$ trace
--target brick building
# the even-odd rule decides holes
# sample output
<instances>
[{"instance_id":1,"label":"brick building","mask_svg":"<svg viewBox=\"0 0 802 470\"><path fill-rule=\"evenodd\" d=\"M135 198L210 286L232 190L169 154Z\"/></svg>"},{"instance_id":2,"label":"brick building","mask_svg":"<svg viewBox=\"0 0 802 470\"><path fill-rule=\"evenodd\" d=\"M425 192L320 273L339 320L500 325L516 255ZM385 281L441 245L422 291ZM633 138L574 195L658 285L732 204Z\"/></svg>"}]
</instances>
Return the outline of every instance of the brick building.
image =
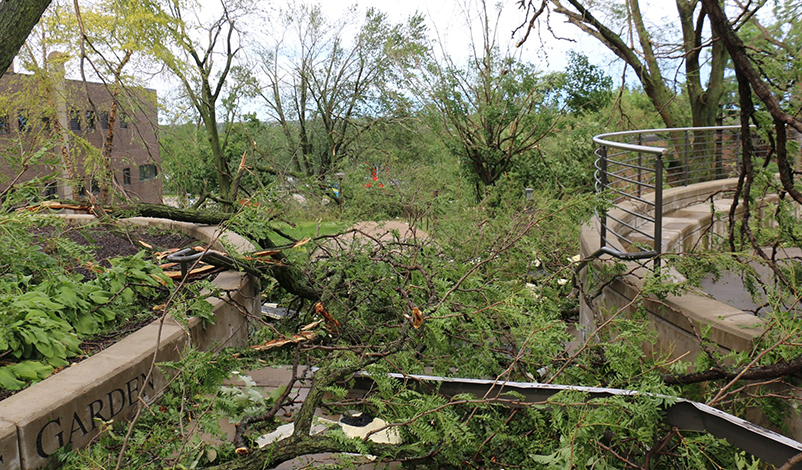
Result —
<instances>
[{"instance_id":1,"label":"brick building","mask_svg":"<svg viewBox=\"0 0 802 470\"><path fill-rule=\"evenodd\" d=\"M107 84L64 79L62 70L46 76L6 72L0 79L0 190L4 190L13 182L30 182L33 188L45 195L68 199L77 199L85 195L86 191L99 192L98 175L102 175L102 149L107 138L108 118L113 97ZM112 192L145 202L158 203L162 202L161 181L157 176L160 163L158 139L158 118L155 89L133 88L119 94L117 117L114 124L111 163L113 174ZM70 184L73 176L78 183ZM58 74L63 78L51 78Z\"/></svg>"}]
</instances>

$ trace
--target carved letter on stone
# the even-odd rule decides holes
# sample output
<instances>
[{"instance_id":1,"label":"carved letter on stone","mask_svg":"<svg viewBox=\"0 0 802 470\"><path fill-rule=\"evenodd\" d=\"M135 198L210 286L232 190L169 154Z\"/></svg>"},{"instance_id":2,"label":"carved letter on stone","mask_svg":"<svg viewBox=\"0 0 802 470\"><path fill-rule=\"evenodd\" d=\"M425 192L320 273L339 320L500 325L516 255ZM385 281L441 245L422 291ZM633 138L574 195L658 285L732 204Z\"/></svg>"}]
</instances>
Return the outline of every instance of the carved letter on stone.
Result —
<instances>
[{"instance_id":1,"label":"carved letter on stone","mask_svg":"<svg viewBox=\"0 0 802 470\"><path fill-rule=\"evenodd\" d=\"M36 439L36 447L38 455L43 458L47 458L50 454L46 453L43 447L43 435L45 431L49 425L54 424L60 427L60 418L56 418L51 420L42 427L39 432ZM54 451L58 448L63 447L64 443L63 435L63 431L59 431L55 436L57 440L58 445Z\"/></svg>"},{"instance_id":2,"label":"carved letter on stone","mask_svg":"<svg viewBox=\"0 0 802 470\"><path fill-rule=\"evenodd\" d=\"M71 427L71 431L69 437L69 443L73 442L73 435L76 431L80 430L82 432L82 436L86 435L88 432L86 428L75 411L74 414ZM77 423L77 428L75 427Z\"/></svg>"},{"instance_id":3,"label":"carved letter on stone","mask_svg":"<svg viewBox=\"0 0 802 470\"><path fill-rule=\"evenodd\" d=\"M110 412L109 413L109 419L111 419L122 411L125 407L125 392L121 389L115 389L107 394L109 405ZM114 395L115 393L119 394L119 409L115 410L114 401Z\"/></svg>"},{"instance_id":4,"label":"carved letter on stone","mask_svg":"<svg viewBox=\"0 0 802 470\"><path fill-rule=\"evenodd\" d=\"M128 394L128 406L132 406L138 397L139 387L139 377L135 377L135 378L127 382L126 386Z\"/></svg>"},{"instance_id":5,"label":"carved letter on stone","mask_svg":"<svg viewBox=\"0 0 802 470\"><path fill-rule=\"evenodd\" d=\"M154 385L154 378L152 374L147 382L147 386L149 386L152 391L155 390ZM143 383L144 384L147 378L146 374L141 374L141 378ZM143 386L143 392L144 390L144 385Z\"/></svg>"},{"instance_id":6,"label":"carved letter on stone","mask_svg":"<svg viewBox=\"0 0 802 470\"><path fill-rule=\"evenodd\" d=\"M90 419L92 420L92 430L97 429L97 419L104 421L108 421L100 414L104 407L102 399L99 399L89 404ZM96 404L98 407L96 411L95 408Z\"/></svg>"}]
</instances>

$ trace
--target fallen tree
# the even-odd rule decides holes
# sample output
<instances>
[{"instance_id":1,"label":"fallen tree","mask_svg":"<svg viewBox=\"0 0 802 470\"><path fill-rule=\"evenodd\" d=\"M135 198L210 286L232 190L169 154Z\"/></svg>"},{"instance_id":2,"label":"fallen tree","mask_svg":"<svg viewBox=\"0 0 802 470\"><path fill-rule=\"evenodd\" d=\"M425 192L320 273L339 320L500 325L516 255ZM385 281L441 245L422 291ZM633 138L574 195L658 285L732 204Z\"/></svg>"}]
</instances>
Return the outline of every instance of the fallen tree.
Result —
<instances>
[{"instance_id":1,"label":"fallen tree","mask_svg":"<svg viewBox=\"0 0 802 470\"><path fill-rule=\"evenodd\" d=\"M86 202L66 201L50 201L17 209L30 211L67 210L92 214L103 220L111 220L115 217L143 217L162 218L205 225L227 225L235 213L207 210L185 209L158 204L138 203L129 203L112 206L103 206ZM285 290L306 300L317 301L321 295L309 285L303 273L289 262L280 248L267 235L255 239L251 236L251 240L262 250L271 250L270 257L276 262L268 264L263 264L259 267L266 275L274 278ZM278 232L282 236L287 236Z\"/></svg>"}]
</instances>

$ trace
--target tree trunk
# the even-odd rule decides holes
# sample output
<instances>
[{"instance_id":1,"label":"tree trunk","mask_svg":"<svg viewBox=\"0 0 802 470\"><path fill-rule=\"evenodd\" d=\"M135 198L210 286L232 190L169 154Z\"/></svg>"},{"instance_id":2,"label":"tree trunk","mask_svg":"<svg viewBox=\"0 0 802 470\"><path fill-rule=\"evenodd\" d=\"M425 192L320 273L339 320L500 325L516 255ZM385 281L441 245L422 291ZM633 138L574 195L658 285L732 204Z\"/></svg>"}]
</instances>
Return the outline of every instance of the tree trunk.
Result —
<instances>
[{"instance_id":1,"label":"tree trunk","mask_svg":"<svg viewBox=\"0 0 802 470\"><path fill-rule=\"evenodd\" d=\"M178 221L210 225L218 225L230 219L234 213L211 211L200 211L192 209L184 209L158 204L138 203L118 206L103 207L102 211L105 215L117 213L125 214L126 217L137 216L168 219ZM274 278L282 288L294 295L313 302L319 300L320 295L312 286L302 271L289 263L285 255L280 252L270 255L278 263L267 268L267 275ZM55 207L51 204L43 207L55 209L63 208L83 210L91 212L93 208L74 201L62 201L63 205L71 207ZM262 249L278 248L268 237L252 241Z\"/></svg>"},{"instance_id":2,"label":"tree trunk","mask_svg":"<svg viewBox=\"0 0 802 470\"><path fill-rule=\"evenodd\" d=\"M163 218L180 221L212 225L218 225L229 219L233 214L224 212L202 211L183 209L163 205L141 203L118 208L128 214L134 214L146 217ZM277 281L281 287L292 294L313 302L319 300L320 295L311 285L301 270L287 262L286 256L279 252L271 257L282 264L270 266L267 273ZM263 249L277 248L270 238L252 240Z\"/></svg>"},{"instance_id":3,"label":"tree trunk","mask_svg":"<svg viewBox=\"0 0 802 470\"><path fill-rule=\"evenodd\" d=\"M0 76L2 76L9 67L20 48L24 43L33 27L34 27L49 4L51 0L0 0Z\"/></svg>"},{"instance_id":4,"label":"tree trunk","mask_svg":"<svg viewBox=\"0 0 802 470\"><path fill-rule=\"evenodd\" d=\"M323 435L315 435L299 439L293 438L286 439L274 446L269 446L262 450L253 450L247 455L208 469L211 470L248 470L270 468L299 456L323 453L342 453L346 452L357 453L359 448L355 445L343 444L342 441ZM411 453L391 444L377 444L369 441L364 444L370 449L371 454L386 457L390 455L403 456Z\"/></svg>"}]
</instances>

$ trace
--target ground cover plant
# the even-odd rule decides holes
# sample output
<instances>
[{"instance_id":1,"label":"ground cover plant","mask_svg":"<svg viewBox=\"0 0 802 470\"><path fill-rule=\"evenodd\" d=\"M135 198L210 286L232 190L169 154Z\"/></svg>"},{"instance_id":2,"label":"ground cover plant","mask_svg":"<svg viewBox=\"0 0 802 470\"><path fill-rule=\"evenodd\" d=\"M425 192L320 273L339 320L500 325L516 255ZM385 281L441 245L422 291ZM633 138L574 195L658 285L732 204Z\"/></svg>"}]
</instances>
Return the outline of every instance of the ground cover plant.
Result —
<instances>
[{"instance_id":1,"label":"ground cover plant","mask_svg":"<svg viewBox=\"0 0 802 470\"><path fill-rule=\"evenodd\" d=\"M5 248L1 256L0 303L2 314L0 321L0 387L3 395L46 377L53 372L113 341L120 331L140 326L157 316L152 309L170 293L173 283L137 241L187 244L189 239L168 234L96 225L83 227L67 226L61 218L37 215L26 211L5 214L0 239Z\"/></svg>"}]
</instances>

